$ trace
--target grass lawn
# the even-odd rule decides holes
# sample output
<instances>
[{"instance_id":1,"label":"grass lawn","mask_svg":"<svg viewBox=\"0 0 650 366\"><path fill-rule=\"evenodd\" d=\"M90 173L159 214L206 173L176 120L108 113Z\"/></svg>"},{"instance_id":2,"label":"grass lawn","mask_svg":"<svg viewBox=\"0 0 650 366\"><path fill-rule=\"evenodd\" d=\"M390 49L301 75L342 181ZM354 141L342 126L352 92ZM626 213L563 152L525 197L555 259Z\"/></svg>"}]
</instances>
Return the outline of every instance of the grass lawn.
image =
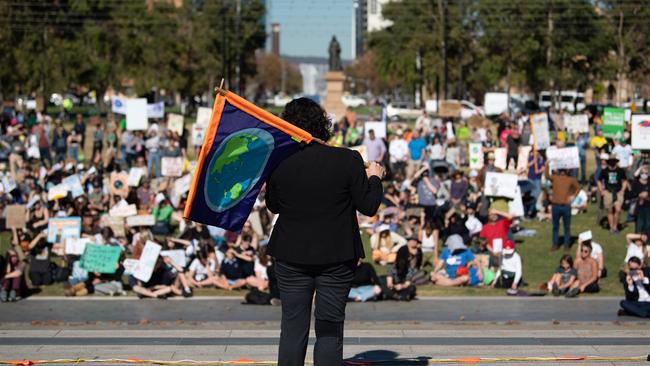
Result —
<instances>
[{"instance_id":1,"label":"grass lawn","mask_svg":"<svg viewBox=\"0 0 650 366\"><path fill-rule=\"evenodd\" d=\"M548 280L559 262L560 257L566 252L560 250L550 253L551 241L551 222L528 221L523 223L524 228L537 230L536 236L517 241L517 249L523 259L524 279L529 285L529 290L535 290L539 284ZM624 234L630 231L631 227L626 228L621 234L611 235L596 224L596 209L591 205L587 213L572 217L572 236L576 237L581 231L592 230L595 242L600 243L603 247L608 274L607 278L601 279L601 293L587 296L623 296L623 289L617 278L617 274L626 252ZM418 294L422 296L487 296L504 295L506 290L498 289L474 288L446 288L426 285L418 288ZM63 295L63 284L55 284L50 286L44 286L36 296L44 296ZM227 291L211 289L200 289L194 293L201 296L214 295L243 295L244 291ZM0 236L0 252L4 254L10 246L10 232L2 232ZM366 253L370 253L369 238L365 236L363 237ZM386 267L377 266L378 273L383 275L386 271ZM575 243L570 253L573 257L575 253Z\"/></svg>"}]
</instances>

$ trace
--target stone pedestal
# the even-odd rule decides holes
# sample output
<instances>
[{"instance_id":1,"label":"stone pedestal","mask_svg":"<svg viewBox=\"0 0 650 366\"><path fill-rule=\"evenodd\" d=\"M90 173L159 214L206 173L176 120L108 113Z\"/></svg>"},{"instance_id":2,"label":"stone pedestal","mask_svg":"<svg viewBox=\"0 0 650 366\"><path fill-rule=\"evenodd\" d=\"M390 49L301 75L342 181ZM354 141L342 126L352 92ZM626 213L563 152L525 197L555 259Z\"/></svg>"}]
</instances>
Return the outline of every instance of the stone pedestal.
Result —
<instances>
[{"instance_id":1,"label":"stone pedestal","mask_svg":"<svg viewBox=\"0 0 650 366\"><path fill-rule=\"evenodd\" d=\"M330 71L325 74L326 88L326 96L323 105L327 113L332 114L335 116L336 121L340 120L345 114L346 108L341 99L343 95L345 76L343 72L339 71Z\"/></svg>"}]
</instances>

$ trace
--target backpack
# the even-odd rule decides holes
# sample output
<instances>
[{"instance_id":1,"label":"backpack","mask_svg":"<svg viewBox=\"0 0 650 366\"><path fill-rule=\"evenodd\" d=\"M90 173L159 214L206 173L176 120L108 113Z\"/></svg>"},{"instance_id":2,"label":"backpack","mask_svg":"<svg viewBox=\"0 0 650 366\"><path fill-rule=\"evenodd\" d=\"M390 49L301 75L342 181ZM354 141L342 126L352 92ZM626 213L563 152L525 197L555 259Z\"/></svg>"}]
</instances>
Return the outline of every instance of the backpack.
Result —
<instances>
[{"instance_id":1,"label":"backpack","mask_svg":"<svg viewBox=\"0 0 650 366\"><path fill-rule=\"evenodd\" d=\"M259 290L254 288L246 294L245 298L246 304L261 305L270 305L271 301L271 294L259 291Z\"/></svg>"}]
</instances>

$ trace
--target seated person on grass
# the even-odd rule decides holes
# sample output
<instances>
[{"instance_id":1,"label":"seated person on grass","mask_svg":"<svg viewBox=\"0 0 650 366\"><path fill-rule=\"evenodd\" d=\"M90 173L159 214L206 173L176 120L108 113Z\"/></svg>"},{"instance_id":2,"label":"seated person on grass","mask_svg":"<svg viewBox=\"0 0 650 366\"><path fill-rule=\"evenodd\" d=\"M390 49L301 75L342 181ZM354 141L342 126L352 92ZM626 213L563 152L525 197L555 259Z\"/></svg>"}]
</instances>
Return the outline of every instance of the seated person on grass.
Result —
<instances>
[{"instance_id":1,"label":"seated person on grass","mask_svg":"<svg viewBox=\"0 0 650 366\"><path fill-rule=\"evenodd\" d=\"M495 279L491 284L491 288L503 288L516 290L521 283L523 273L522 262L520 255L515 250L514 242L510 240L506 240L503 247L500 265L496 275Z\"/></svg>"},{"instance_id":2,"label":"seated person on grass","mask_svg":"<svg viewBox=\"0 0 650 366\"><path fill-rule=\"evenodd\" d=\"M139 298L155 298L166 299L173 291L172 287L176 281L176 274L167 266L165 264L162 257L159 256L150 279L146 282L139 280L132 276L129 277L129 281L132 288Z\"/></svg>"},{"instance_id":3,"label":"seated person on grass","mask_svg":"<svg viewBox=\"0 0 650 366\"><path fill-rule=\"evenodd\" d=\"M446 247L441 254L438 263L431 274L431 280L433 284L446 287L463 286L467 285L476 286L482 282L482 270L475 257L463 242L459 235L451 235L446 242Z\"/></svg>"},{"instance_id":4,"label":"seated person on grass","mask_svg":"<svg viewBox=\"0 0 650 366\"><path fill-rule=\"evenodd\" d=\"M376 232L372 235L370 239L372 250L372 258L375 263L379 263L383 265L387 264L394 263L397 255L399 248L406 244L406 239L391 230L389 225L383 224L378 227Z\"/></svg>"},{"instance_id":5,"label":"seated person on grass","mask_svg":"<svg viewBox=\"0 0 650 366\"><path fill-rule=\"evenodd\" d=\"M598 263L591 256L592 248L590 243L585 242L581 244L580 257L575 261L574 266L577 272L578 281L574 282L570 289L565 296L569 297L574 297L581 293L596 293L600 290L598 282L599 276Z\"/></svg>"},{"instance_id":6,"label":"seated person on grass","mask_svg":"<svg viewBox=\"0 0 650 366\"><path fill-rule=\"evenodd\" d=\"M228 283L225 278L218 273L217 262L214 252L209 250L207 246L205 246L200 248L196 254L196 258L191 262L187 276L188 281L191 287L201 288L214 286L218 288L229 289Z\"/></svg>"},{"instance_id":7,"label":"seated person on grass","mask_svg":"<svg viewBox=\"0 0 650 366\"><path fill-rule=\"evenodd\" d=\"M247 285L246 276L247 278L244 268L241 261L237 258L235 249L230 248L225 252L225 257L221 264L220 268L220 272L226 280L228 286L228 290L238 289L243 287Z\"/></svg>"},{"instance_id":8,"label":"seated person on grass","mask_svg":"<svg viewBox=\"0 0 650 366\"><path fill-rule=\"evenodd\" d=\"M637 257L633 257L628 260L628 266L629 270L626 276L626 280L624 284L625 296L625 300L620 302L621 308L618 313L619 317L625 315L646 318L650 317L650 268L644 268L642 261Z\"/></svg>"},{"instance_id":9,"label":"seated person on grass","mask_svg":"<svg viewBox=\"0 0 650 366\"><path fill-rule=\"evenodd\" d=\"M547 290L552 292L554 296L559 296L566 293L577 281L577 272L573 265L574 265L573 258L569 255L563 255L560 261L560 265L556 269L552 277L546 285Z\"/></svg>"},{"instance_id":10,"label":"seated person on grass","mask_svg":"<svg viewBox=\"0 0 650 366\"><path fill-rule=\"evenodd\" d=\"M356 268L354 277L350 291L348 295L349 300L357 302L363 302L374 299L378 299L382 293L381 284L374 267L369 263L361 262Z\"/></svg>"}]
</instances>

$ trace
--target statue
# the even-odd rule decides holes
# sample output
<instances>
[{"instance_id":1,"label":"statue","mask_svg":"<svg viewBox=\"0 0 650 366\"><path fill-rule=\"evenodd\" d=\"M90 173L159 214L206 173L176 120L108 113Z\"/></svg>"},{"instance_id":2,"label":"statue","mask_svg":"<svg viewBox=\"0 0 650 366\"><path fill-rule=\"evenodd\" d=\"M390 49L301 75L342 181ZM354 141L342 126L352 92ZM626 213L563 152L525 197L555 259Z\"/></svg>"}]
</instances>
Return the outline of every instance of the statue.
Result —
<instances>
[{"instance_id":1,"label":"statue","mask_svg":"<svg viewBox=\"0 0 650 366\"><path fill-rule=\"evenodd\" d=\"M329 46L329 71L343 71L340 55L341 49L340 45L335 36L333 36Z\"/></svg>"}]
</instances>

